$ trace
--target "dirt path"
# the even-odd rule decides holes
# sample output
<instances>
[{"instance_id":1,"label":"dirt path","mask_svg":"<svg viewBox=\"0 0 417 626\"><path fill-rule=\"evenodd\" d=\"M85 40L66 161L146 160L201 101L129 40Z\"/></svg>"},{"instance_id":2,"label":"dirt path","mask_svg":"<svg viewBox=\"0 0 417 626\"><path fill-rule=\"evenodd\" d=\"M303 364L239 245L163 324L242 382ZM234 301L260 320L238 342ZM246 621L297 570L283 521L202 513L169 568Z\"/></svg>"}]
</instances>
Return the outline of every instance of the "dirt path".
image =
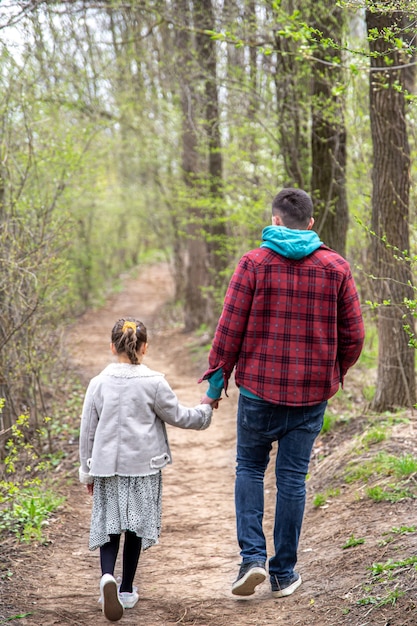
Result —
<instances>
[{"instance_id":1,"label":"dirt path","mask_svg":"<svg viewBox=\"0 0 417 626\"><path fill-rule=\"evenodd\" d=\"M383 608L376 614L355 607L366 577L366 564L376 560L377 546L384 530L401 523L414 523L412 505L372 507L347 495L325 509L314 509L309 496L299 555L299 566L304 582L296 594L283 600L272 600L267 582L249 599L235 599L230 592L231 581L235 578L240 560L236 541L233 498L235 459L235 417L237 396L235 388L214 415L213 425L206 431L198 432L169 428L174 464L164 469L163 525L160 544L141 555L136 581L141 599L135 609L126 611L120 624L155 626L191 625L196 626L267 626L278 624L328 626L368 624L398 626L417 623L409 612L414 610L408 598L400 613L391 607ZM99 554L87 550L91 501L84 488L75 481L62 485L68 499L63 511L52 524L50 545L16 551L13 582L7 586L7 597L3 599L9 616L31 614L8 622L26 626L77 626L109 624L102 615L98 606ZM70 332L69 345L74 362L87 380L110 362L109 333L115 320L124 315L138 316L149 327L150 343L146 364L164 373L184 405L197 404L204 389L195 383L200 372L191 361L185 348L190 339L177 328L170 327L158 314L158 310L171 295L171 281L166 267L162 265L142 271L139 278L126 280L124 291L113 297L101 309L87 313ZM337 470L330 456L320 466L313 460L309 493ZM270 537L274 500L271 468L267 474L265 529ZM342 551L341 546L351 534L370 538L360 551ZM77 478L77 466L72 475Z\"/></svg>"}]
</instances>

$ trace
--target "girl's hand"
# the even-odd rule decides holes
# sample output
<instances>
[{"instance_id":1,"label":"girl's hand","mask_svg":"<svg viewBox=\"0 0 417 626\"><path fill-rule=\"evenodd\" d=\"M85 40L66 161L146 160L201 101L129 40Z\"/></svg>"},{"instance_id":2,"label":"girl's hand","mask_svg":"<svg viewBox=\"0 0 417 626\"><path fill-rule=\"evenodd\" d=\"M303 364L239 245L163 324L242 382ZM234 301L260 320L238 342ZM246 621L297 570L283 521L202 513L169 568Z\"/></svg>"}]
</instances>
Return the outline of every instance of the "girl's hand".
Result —
<instances>
[{"instance_id":1,"label":"girl's hand","mask_svg":"<svg viewBox=\"0 0 417 626\"><path fill-rule=\"evenodd\" d=\"M93 495L93 491L94 485L93 483L86 485L88 494Z\"/></svg>"},{"instance_id":2,"label":"girl's hand","mask_svg":"<svg viewBox=\"0 0 417 626\"><path fill-rule=\"evenodd\" d=\"M200 403L203 404L207 404L211 405L213 409L218 409L219 403L221 400L221 398L215 399L213 399L209 397L206 395L204 395L201 400Z\"/></svg>"}]
</instances>

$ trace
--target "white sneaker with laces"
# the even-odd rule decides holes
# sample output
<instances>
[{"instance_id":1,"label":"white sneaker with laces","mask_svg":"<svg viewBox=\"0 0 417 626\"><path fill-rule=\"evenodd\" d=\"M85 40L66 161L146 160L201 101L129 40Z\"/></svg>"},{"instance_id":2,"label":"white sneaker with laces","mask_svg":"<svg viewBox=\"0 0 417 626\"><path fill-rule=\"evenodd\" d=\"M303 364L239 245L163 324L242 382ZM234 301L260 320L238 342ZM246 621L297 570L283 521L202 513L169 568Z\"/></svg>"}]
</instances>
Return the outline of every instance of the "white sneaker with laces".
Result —
<instances>
[{"instance_id":1,"label":"white sneaker with laces","mask_svg":"<svg viewBox=\"0 0 417 626\"><path fill-rule=\"evenodd\" d=\"M120 592L119 590L119 597L122 604L125 609L129 609L134 607L138 601L139 599L139 595L137 591L137 587L133 587L133 588L132 592Z\"/></svg>"}]
</instances>

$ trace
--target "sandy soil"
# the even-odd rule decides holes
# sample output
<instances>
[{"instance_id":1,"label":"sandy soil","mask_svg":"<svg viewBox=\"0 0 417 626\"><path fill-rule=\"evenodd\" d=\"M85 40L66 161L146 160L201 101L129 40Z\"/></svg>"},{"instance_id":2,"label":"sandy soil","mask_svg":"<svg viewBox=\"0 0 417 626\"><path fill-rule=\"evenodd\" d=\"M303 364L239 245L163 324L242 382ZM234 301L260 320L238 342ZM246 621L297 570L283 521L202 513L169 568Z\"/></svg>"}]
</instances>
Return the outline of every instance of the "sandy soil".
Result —
<instances>
[{"instance_id":1,"label":"sandy soil","mask_svg":"<svg viewBox=\"0 0 417 626\"><path fill-rule=\"evenodd\" d=\"M304 583L292 597L272 600L267 582L257 588L256 594L248 599L236 599L229 591L240 561L235 532L233 493L234 486L236 389L232 386L229 398L223 400L210 428L202 433L169 428L174 463L164 470L163 525L160 544L141 555L136 579L141 599L134 609L125 611L121 624L155 626L191 625L196 626L266 626L278 624L297 626L379 625L402 626L417 624L414 571L408 570L399 583L405 594L395 602L380 606L373 603L362 605L357 602L371 593L366 586L370 580L369 566L376 562L404 558L416 553L416 532L399 536L385 546L381 540L391 528L417 522L414 501L408 500L393 505L386 503L376 505L343 486L341 495L322 508L313 508L311 495L324 490L336 478L349 442L345 435L319 440L311 466L306 513L300 546L298 567ZM91 499L77 480L76 464L62 480L62 491L67 497L66 504L51 523L48 545L31 547L5 545L3 555L13 576L1 585L0 624L10 623L31 626L110 624L102 615L98 604L99 554L87 549ZM189 355L193 338L182 333L180 325L174 327L160 311L171 296L171 280L165 265L141 270L139 278L126 278L122 292L114 296L101 308L84 315L70 331L68 345L72 360L86 381L110 362L109 333L115 319L125 315L138 316L148 327L150 344L146 361L149 366L164 372L183 405L195 405L206 388L196 383L202 369ZM270 538L274 503L273 458L266 479L265 531ZM414 425L399 428L394 438L398 445L414 451ZM349 550L341 548L351 535L367 538L365 544ZM120 573L120 561L115 574Z\"/></svg>"}]
</instances>

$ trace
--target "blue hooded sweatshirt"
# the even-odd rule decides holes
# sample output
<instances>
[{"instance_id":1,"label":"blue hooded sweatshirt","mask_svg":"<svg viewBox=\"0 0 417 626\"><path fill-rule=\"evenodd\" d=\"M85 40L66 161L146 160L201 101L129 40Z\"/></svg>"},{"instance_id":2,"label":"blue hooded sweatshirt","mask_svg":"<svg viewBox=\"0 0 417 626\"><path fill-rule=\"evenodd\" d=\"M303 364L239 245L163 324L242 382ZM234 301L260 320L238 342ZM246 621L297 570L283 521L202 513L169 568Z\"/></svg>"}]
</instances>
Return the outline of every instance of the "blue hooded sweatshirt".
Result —
<instances>
[{"instance_id":1,"label":"blue hooded sweatshirt","mask_svg":"<svg viewBox=\"0 0 417 626\"><path fill-rule=\"evenodd\" d=\"M310 254L320 247L322 243L317 233L311 230L299 230L287 228L283 226L276 226L272 225L264 228L262 232L262 241L261 248L268 248L273 250L283 256L290 259L298 260Z\"/></svg>"}]
</instances>

